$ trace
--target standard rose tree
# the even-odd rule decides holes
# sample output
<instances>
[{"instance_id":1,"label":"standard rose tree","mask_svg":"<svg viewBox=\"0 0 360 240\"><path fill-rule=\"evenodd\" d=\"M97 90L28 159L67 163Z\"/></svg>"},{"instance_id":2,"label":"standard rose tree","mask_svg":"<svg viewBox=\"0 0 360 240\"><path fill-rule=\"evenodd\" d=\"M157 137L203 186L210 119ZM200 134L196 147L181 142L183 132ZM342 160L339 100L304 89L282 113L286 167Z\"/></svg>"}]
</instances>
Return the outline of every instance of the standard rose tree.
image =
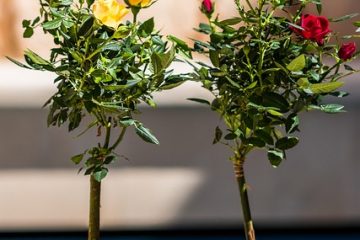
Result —
<instances>
[{"instance_id":1,"label":"standard rose tree","mask_svg":"<svg viewBox=\"0 0 360 240\"><path fill-rule=\"evenodd\" d=\"M108 166L120 156L114 151L124 138L125 133L128 128L134 128L137 135L145 141L154 144L158 144L158 139L135 117L139 113L138 106L142 101L154 108L155 104L152 98L152 93L177 86L182 82L181 78L173 75L167 69L175 58L175 49L170 47L155 28L153 17L142 23L136 21L136 16L142 8L150 6L151 0L127 0L124 4L114 0L80 0L76 1L68 0L40 0L41 8L39 17L32 21L24 20L25 36L30 38L33 33L33 28L41 26L45 33L52 36L55 44L48 59L43 58L30 50L25 51L26 65L13 60L19 66L32 69L52 72L57 75L55 82L57 86L57 91L46 104L49 108L48 121L48 126L61 126L67 123L69 131L77 129L84 121L84 116L89 116L86 130L93 128L97 129L96 133L98 137L104 136L104 142L92 147L73 157L72 161L76 164L84 163L82 168L86 174L91 176L89 239L94 240L99 239L100 209L100 196L101 182L108 173ZM134 18L133 22L122 20L129 12L133 12Z\"/></svg>"},{"instance_id":2,"label":"standard rose tree","mask_svg":"<svg viewBox=\"0 0 360 240\"><path fill-rule=\"evenodd\" d=\"M209 42L195 41L193 51L208 57L209 63L192 63L195 72L190 77L195 81L199 81L215 96L212 102L202 99L190 99L208 105L222 117L227 127L225 131L216 126L214 143L223 143L234 153L230 159L234 167L240 193L246 239L255 240L255 235L248 197L248 190L245 178L244 165L250 152L257 148L264 149L271 165L277 168L286 157L286 151L296 146L300 140L296 136L300 123L299 112L318 110L328 113L343 112L343 105L323 103L322 99L326 96L344 97L348 94L338 89L345 83L340 80L356 71L346 63L353 60L358 54L354 43L342 43L343 38L331 30L331 22L327 16L320 16L313 14L303 14L304 8L309 4L315 4L321 15L321 4L320 0L303 0L299 1L279 0L259 0L255 6L248 0L234 0L239 16L229 19L222 20L214 14L214 1L204 0L200 8L209 20L207 24L202 23L197 30L209 36ZM297 10L292 16L287 8L295 3ZM350 19L354 14L333 20L333 22ZM331 97L328 101L335 101ZM284 14L278 14L281 10ZM360 27L357 21L356 26Z\"/></svg>"}]
</instances>

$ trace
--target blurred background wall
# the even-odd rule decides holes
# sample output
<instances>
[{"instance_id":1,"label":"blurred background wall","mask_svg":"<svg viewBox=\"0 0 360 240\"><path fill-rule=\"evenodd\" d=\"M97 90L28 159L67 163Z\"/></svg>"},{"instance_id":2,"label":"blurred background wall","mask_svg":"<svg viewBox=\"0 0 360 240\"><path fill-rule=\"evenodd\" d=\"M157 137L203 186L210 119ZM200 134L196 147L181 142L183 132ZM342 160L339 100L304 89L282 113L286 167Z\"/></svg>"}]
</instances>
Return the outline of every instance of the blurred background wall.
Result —
<instances>
[{"instance_id":1,"label":"blurred background wall","mask_svg":"<svg viewBox=\"0 0 360 240\"><path fill-rule=\"evenodd\" d=\"M189 97L210 96L196 84L185 84L175 91L158 96L159 108L153 109L143 108L141 118L161 141L160 147L143 143L131 132L118 151L123 157L113 168L104 183L103 196L103 224L105 228L161 228L181 226L227 226L241 223L241 213L237 188L234 181L228 151L224 146L211 144L215 126L221 124L217 115L207 109L184 100ZM51 74L20 69L7 61L5 55L21 59L21 53L26 48L30 48L46 56L52 40L40 32L31 39L22 39L21 21L25 18L34 18L38 12L38 0L0 0L0 230L84 228L87 222L88 195L88 179L77 173L77 169L68 158L98 141L93 132L76 139L76 134L67 134L66 129L46 128L46 109L39 108L54 91ZM298 147L290 152L287 161L278 169L272 169L263 152L257 152L251 156L247 165L250 194L255 219L264 225L289 224L337 224L360 223L360 163L359 156L360 86L358 76L347 79L346 89L353 94L343 101L347 109L347 113L331 116L315 112L303 116L300 136L301 142ZM192 30L203 19L198 10L199 0L159 0L152 8L144 11L142 19L155 15L157 24L164 34L172 34L184 39L203 38ZM324 16L333 17L360 11L358 0L324 0ZM221 17L232 16L236 13L232 0L216 0ZM351 33L356 29L347 23L331 27L343 33ZM182 66L177 66L177 71L188 71Z\"/></svg>"}]
</instances>

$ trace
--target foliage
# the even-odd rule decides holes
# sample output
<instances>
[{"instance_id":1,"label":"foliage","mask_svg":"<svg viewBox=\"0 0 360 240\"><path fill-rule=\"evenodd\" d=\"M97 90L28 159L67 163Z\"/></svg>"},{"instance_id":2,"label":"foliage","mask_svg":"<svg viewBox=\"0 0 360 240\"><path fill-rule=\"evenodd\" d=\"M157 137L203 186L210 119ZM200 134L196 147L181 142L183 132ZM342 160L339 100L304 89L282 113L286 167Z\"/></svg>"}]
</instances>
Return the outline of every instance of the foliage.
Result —
<instances>
[{"instance_id":1,"label":"foliage","mask_svg":"<svg viewBox=\"0 0 360 240\"><path fill-rule=\"evenodd\" d=\"M107 166L117 158L114 150L122 139L128 127L133 127L138 135L147 142L155 144L159 143L155 136L133 116L139 113L138 106L143 101L152 107L156 106L152 97L152 93L177 86L182 83L182 78L174 75L168 68L175 58L175 51L155 28L154 18L151 18L142 23L136 21L136 15L140 12L140 7L127 6L133 10L134 22L127 21L114 28L105 25L94 16L91 7L95 0L40 0L41 7L40 11L41 15L32 21L24 20L22 25L25 29L24 37L31 37L36 27L41 27L46 34L50 34L54 40L55 47L51 49L51 55L47 60L29 49L25 53L26 65L11 59L20 66L36 70L54 72L57 76L54 81L57 85L57 91L45 105L49 105L48 126L60 126L67 124L69 132L79 127L86 115L90 115L92 120L87 129L98 127L98 136L102 133L102 129L106 130L106 143L87 150L82 154L73 157L72 161L77 164L84 161L86 170L84 174L93 174L99 182L107 173ZM113 127L121 129L118 139L112 146L109 145L110 137L110 131Z\"/></svg>"},{"instance_id":2,"label":"foliage","mask_svg":"<svg viewBox=\"0 0 360 240\"><path fill-rule=\"evenodd\" d=\"M195 41L193 51L205 56L209 59L209 64L200 63L192 65L195 69L191 78L195 81L200 81L205 88L212 92L215 98L210 105L211 109L219 113L224 120L228 129L224 132L217 126L214 143L221 142L231 147L235 154L232 160L237 164L243 164L242 159L255 148L266 149L270 163L276 168L286 157L286 151L296 146L299 141L295 134L299 129L299 112L316 109L328 113L334 113L343 112L343 106L335 104L324 104L322 100L327 96L334 96L341 97L347 94L338 90L344 83L341 79L357 71L344 63L347 62L338 55L341 43L334 41L340 39L337 33L329 31L321 35L322 39L317 36L317 41L304 37L296 33L308 30L300 26L303 16L303 9L310 4L315 4L320 15L322 7L321 0L302 0L298 1L280 0L259 0L257 6L251 5L250 1L235 0L239 16L233 18L222 20L212 14L205 13L209 20L209 24L201 23L197 31L209 36L209 42ZM344 17L330 20L336 22L348 19L356 15L349 15ZM290 4L296 10L293 15L289 9ZM208 104L205 100L194 99L199 102ZM353 59L359 54L351 52ZM355 26L360 26L357 21ZM329 21L321 17L323 21Z\"/></svg>"}]
</instances>

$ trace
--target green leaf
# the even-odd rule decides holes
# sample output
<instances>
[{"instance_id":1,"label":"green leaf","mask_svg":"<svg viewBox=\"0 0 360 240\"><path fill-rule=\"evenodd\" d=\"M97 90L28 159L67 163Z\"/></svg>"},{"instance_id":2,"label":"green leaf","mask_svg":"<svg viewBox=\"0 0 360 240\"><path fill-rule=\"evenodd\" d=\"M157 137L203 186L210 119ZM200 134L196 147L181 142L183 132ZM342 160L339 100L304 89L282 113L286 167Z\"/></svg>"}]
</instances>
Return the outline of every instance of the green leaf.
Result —
<instances>
[{"instance_id":1,"label":"green leaf","mask_svg":"<svg viewBox=\"0 0 360 240\"><path fill-rule=\"evenodd\" d=\"M352 66L345 64L344 63L344 68L349 71L356 71Z\"/></svg>"},{"instance_id":2,"label":"green leaf","mask_svg":"<svg viewBox=\"0 0 360 240\"><path fill-rule=\"evenodd\" d=\"M46 22L43 24L43 28L46 30L51 30L56 29L60 27L62 23L62 19L57 19L50 21Z\"/></svg>"},{"instance_id":3,"label":"green leaf","mask_svg":"<svg viewBox=\"0 0 360 240\"><path fill-rule=\"evenodd\" d=\"M86 35L91 34L91 30L94 24L95 19L94 18L89 16L83 23L80 27L78 31L78 36L88 36Z\"/></svg>"},{"instance_id":4,"label":"green leaf","mask_svg":"<svg viewBox=\"0 0 360 240\"><path fill-rule=\"evenodd\" d=\"M326 105L322 105L320 106L320 110L326 113L328 113L332 114L337 113L346 112L343 105L335 104L328 104Z\"/></svg>"},{"instance_id":5,"label":"green leaf","mask_svg":"<svg viewBox=\"0 0 360 240\"><path fill-rule=\"evenodd\" d=\"M353 23L354 26L359 27L360 27L360 21L357 21Z\"/></svg>"},{"instance_id":6,"label":"green leaf","mask_svg":"<svg viewBox=\"0 0 360 240\"><path fill-rule=\"evenodd\" d=\"M75 22L67 20L63 20L62 24L63 24L64 27L68 29L72 27L73 25L74 27Z\"/></svg>"},{"instance_id":7,"label":"green leaf","mask_svg":"<svg viewBox=\"0 0 360 240\"><path fill-rule=\"evenodd\" d=\"M213 145L214 144L218 143L221 139L223 134L221 129L217 126L215 130L215 136L213 141Z\"/></svg>"},{"instance_id":8,"label":"green leaf","mask_svg":"<svg viewBox=\"0 0 360 240\"><path fill-rule=\"evenodd\" d=\"M73 156L71 159L71 161L75 163L76 165L81 164L79 163L83 160L84 154L80 154Z\"/></svg>"},{"instance_id":9,"label":"green leaf","mask_svg":"<svg viewBox=\"0 0 360 240\"><path fill-rule=\"evenodd\" d=\"M130 34L131 30L129 27L122 25L123 26L119 26L115 32L113 36L115 39L119 39L124 38L128 36Z\"/></svg>"},{"instance_id":10,"label":"green leaf","mask_svg":"<svg viewBox=\"0 0 360 240\"><path fill-rule=\"evenodd\" d=\"M12 62L20 67L28 69L32 69L32 68L14 59L9 57L5 57Z\"/></svg>"},{"instance_id":11,"label":"green leaf","mask_svg":"<svg viewBox=\"0 0 360 240\"><path fill-rule=\"evenodd\" d=\"M116 156L112 155L111 156L107 156L104 161L104 164L108 165L109 164L110 164L116 160L118 158Z\"/></svg>"},{"instance_id":12,"label":"green leaf","mask_svg":"<svg viewBox=\"0 0 360 240\"><path fill-rule=\"evenodd\" d=\"M105 45L101 48L104 50L114 51L118 52L121 51L121 46L118 45L120 44L114 43L109 43Z\"/></svg>"},{"instance_id":13,"label":"green leaf","mask_svg":"<svg viewBox=\"0 0 360 240\"><path fill-rule=\"evenodd\" d=\"M359 13L352 13L354 14L350 14L336 18L333 18L329 19L329 21L334 22L339 22L347 20L355 17L359 15Z\"/></svg>"},{"instance_id":14,"label":"green leaf","mask_svg":"<svg viewBox=\"0 0 360 240\"><path fill-rule=\"evenodd\" d=\"M155 74L159 74L165 71L166 68L168 68L174 59L175 57L175 50L176 49L172 48L166 53L158 53L154 52L151 56L151 61L153 68Z\"/></svg>"},{"instance_id":15,"label":"green leaf","mask_svg":"<svg viewBox=\"0 0 360 240\"><path fill-rule=\"evenodd\" d=\"M251 145L261 148L265 147L266 144L265 141L264 142L261 138L253 137L252 137L248 139L247 138L246 142Z\"/></svg>"},{"instance_id":16,"label":"green leaf","mask_svg":"<svg viewBox=\"0 0 360 240\"><path fill-rule=\"evenodd\" d=\"M320 3L315 5L317 6L316 7L319 14L323 13L322 12L322 4Z\"/></svg>"},{"instance_id":17,"label":"green leaf","mask_svg":"<svg viewBox=\"0 0 360 240\"><path fill-rule=\"evenodd\" d=\"M108 173L108 169L104 168L100 168L102 169L99 171L94 172L93 175L94 179L99 182L100 182L106 177Z\"/></svg>"},{"instance_id":18,"label":"green leaf","mask_svg":"<svg viewBox=\"0 0 360 240\"><path fill-rule=\"evenodd\" d=\"M317 94L328 93L332 92L336 90L344 85L344 82L343 82L335 81L337 82L333 82L321 83L311 84L309 88L310 89L312 93Z\"/></svg>"},{"instance_id":19,"label":"green leaf","mask_svg":"<svg viewBox=\"0 0 360 240\"><path fill-rule=\"evenodd\" d=\"M24 32L23 35L24 38L30 38L34 33L34 31L32 27L27 27Z\"/></svg>"},{"instance_id":20,"label":"green leaf","mask_svg":"<svg viewBox=\"0 0 360 240\"><path fill-rule=\"evenodd\" d=\"M274 116L280 117L284 115L284 114L279 112L275 110L269 109L265 110L270 114Z\"/></svg>"},{"instance_id":21,"label":"green leaf","mask_svg":"<svg viewBox=\"0 0 360 240\"><path fill-rule=\"evenodd\" d=\"M210 102L204 99L194 98L187 98L187 100L188 100L199 103L204 104L210 106L211 105Z\"/></svg>"},{"instance_id":22,"label":"green leaf","mask_svg":"<svg viewBox=\"0 0 360 240\"><path fill-rule=\"evenodd\" d=\"M83 62L83 58L78 52L71 50L69 50L69 52L74 59L79 63L81 64Z\"/></svg>"},{"instance_id":23,"label":"green leaf","mask_svg":"<svg viewBox=\"0 0 360 240\"><path fill-rule=\"evenodd\" d=\"M24 19L22 22L22 27L24 28L28 28L30 26L31 22L32 21L28 20Z\"/></svg>"},{"instance_id":24,"label":"green leaf","mask_svg":"<svg viewBox=\"0 0 360 240\"><path fill-rule=\"evenodd\" d=\"M210 50L209 53L210 59L213 65L218 68L220 65L219 53L218 51Z\"/></svg>"},{"instance_id":25,"label":"green leaf","mask_svg":"<svg viewBox=\"0 0 360 240\"><path fill-rule=\"evenodd\" d=\"M238 137L235 133L231 132L227 134L224 136L225 141L226 140L230 140L229 141L236 139Z\"/></svg>"},{"instance_id":26,"label":"green leaf","mask_svg":"<svg viewBox=\"0 0 360 240\"><path fill-rule=\"evenodd\" d=\"M279 166L284 159L285 156L283 151L281 151L273 149L274 150L268 150L268 158L273 167L276 168Z\"/></svg>"},{"instance_id":27,"label":"green leaf","mask_svg":"<svg viewBox=\"0 0 360 240\"><path fill-rule=\"evenodd\" d=\"M302 71L305 68L306 64L306 59L304 53L296 58L287 65L287 68L289 71L296 72Z\"/></svg>"},{"instance_id":28,"label":"green leaf","mask_svg":"<svg viewBox=\"0 0 360 240\"><path fill-rule=\"evenodd\" d=\"M239 24L242 20L242 18L237 17L233 17L235 18L227 19L217 23L220 26L228 26Z\"/></svg>"},{"instance_id":29,"label":"green leaf","mask_svg":"<svg viewBox=\"0 0 360 240\"><path fill-rule=\"evenodd\" d=\"M138 34L139 34L144 37L147 37L148 36L153 32L155 24L154 22L154 18L151 18L149 19L140 25L138 29Z\"/></svg>"},{"instance_id":30,"label":"green leaf","mask_svg":"<svg viewBox=\"0 0 360 240\"><path fill-rule=\"evenodd\" d=\"M255 135L261 139L265 142L270 145L273 145L274 143L273 137L266 131L265 130L257 129L259 130L255 130Z\"/></svg>"},{"instance_id":31,"label":"green leaf","mask_svg":"<svg viewBox=\"0 0 360 240\"><path fill-rule=\"evenodd\" d=\"M241 89L241 86L236 82L230 78L231 77L226 76L227 81L233 86L239 89ZM225 75L228 73L224 73Z\"/></svg>"},{"instance_id":32,"label":"green leaf","mask_svg":"<svg viewBox=\"0 0 360 240\"><path fill-rule=\"evenodd\" d=\"M300 26L296 24L289 22L286 23L291 26L292 27L293 27L302 31L305 31L303 30L305 29Z\"/></svg>"},{"instance_id":33,"label":"green leaf","mask_svg":"<svg viewBox=\"0 0 360 240\"><path fill-rule=\"evenodd\" d=\"M122 126L127 127L134 125L135 125L136 121L136 120L129 118L126 118L122 119L119 121Z\"/></svg>"},{"instance_id":34,"label":"green leaf","mask_svg":"<svg viewBox=\"0 0 360 240\"><path fill-rule=\"evenodd\" d=\"M95 0L86 0L86 1L88 5L89 8L92 4L93 4Z\"/></svg>"},{"instance_id":35,"label":"green leaf","mask_svg":"<svg viewBox=\"0 0 360 240\"><path fill-rule=\"evenodd\" d=\"M349 96L349 93L344 91L336 91L338 92L333 92L328 95L334 96L339 98L343 98L344 97Z\"/></svg>"},{"instance_id":36,"label":"green leaf","mask_svg":"<svg viewBox=\"0 0 360 240\"><path fill-rule=\"evenodd\" d=\"M33 27L38 23L39 23L41 19L39 16L37 17L32 21L31 26Z\"/></svg>"},{"instance_id":37,"label":"green leaf","mask_svg":"<svg viewBox=\"0 0 360 240\"><path fill-rule=\"evenodd\" d=\"M288 133L292 133L296 131L298 131L298 127L300 123L300 121L299 117L295 114L290 114L292 115L289 115L287 119L285 124L286 132Z\"/></svg>"},{"instance_id":38,"label":"green leaf","mask_svg":"<svg viewBox=\"0 0 360 240\"><path fill-rule=\"evenodd\" d=\"M258 83L259 82L255 81L253 82L248 86L244 89L247 90L252 89L256 87Z\"/></svg>"},{"instance_id":39,"label":"green leaf","mask_svg":"<svg viewBox=\"0 0 360 240\"><path fill-rule=\"evenodd\" d=\"M279 109L280 112L284 112L283 113L288 111L290 106L288 102L285 97L281 96L281 95L274 92L268 92L263 94L263 105L266 107L272 107L278 109ZM274 110L273 108L272 110Z\"/></svg>"},{"instance_id":40,"label":"green leaf","mask_svg":"<svg viewBox=\"0 0 360 240\"><path fill-rule=\"evenodd\" d=\"M168 39L176 44L176 49L178 49L186 56L191 59L192 57L192 52L190 48L185 41L182 40L174 36L171 35L167 37Z\"/></svg>"},{"instance_id":41,"label":"green leaf","mask_svg":"<svg viewBox=\"0 0 360 240\"><path fill-rule=\"evenodd\" d=\"M29 49L25 51L25 55L31 59L34 63L41 65L49 65L49 62L44 59L38 55L34 52Z\"/></svg>"},{"instance_id":42,"label":"green leaf","mask_svg":"<svg viewBox=\"0 0 360 240\"><path fill-rule=\"evenodd\" d=\"M135 125L137 135L143 139L146 142L159 145L159 142L156 137L152 134L150 130L144 127L143 125L139 124L137 125Z\"/></svg>"},{"instance_id":43,"label":"green leaf","mask_svg":"<svg viewBox=\"0 0 360 240\"><path fill-rule=\"evenodd\" d=\"M294 137L283 137L277 141L275 145L277 149L285 150L290 149L294 147L298 144L299 140L298 138Z\"/></svg>"}]
</instances>

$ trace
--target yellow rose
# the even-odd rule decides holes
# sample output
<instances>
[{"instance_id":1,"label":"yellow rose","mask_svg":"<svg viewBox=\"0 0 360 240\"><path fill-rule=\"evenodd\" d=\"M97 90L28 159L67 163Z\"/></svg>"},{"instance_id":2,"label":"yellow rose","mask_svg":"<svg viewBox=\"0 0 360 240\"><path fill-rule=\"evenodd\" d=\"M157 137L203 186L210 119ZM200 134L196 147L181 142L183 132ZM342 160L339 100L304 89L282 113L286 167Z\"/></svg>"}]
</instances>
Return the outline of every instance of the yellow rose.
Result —
<instances>
[{"instance_id":1,"label":"yellow rose","mask_svg":"<svg viewBox=\"0 0 360 240\"><path fill-rule=\"evenodd\" d=\"M125 5L121 4L116 0L96 0L91 7L95 17L105 25L111 27L115 29L117 29L125 15L127 15L129 12Z\"/></svg>"},{"instance_id":2,"label":"yellow rose","mask_svg":"<svg viewBox=\"0 0 360 240\"><path fill-rule=\"evenodd\" d=\"M152 0L128 0L129 5L137 7L139 6L142 7L146 7L150 5L151 1Z\"/></svg>"}]
</instances>

